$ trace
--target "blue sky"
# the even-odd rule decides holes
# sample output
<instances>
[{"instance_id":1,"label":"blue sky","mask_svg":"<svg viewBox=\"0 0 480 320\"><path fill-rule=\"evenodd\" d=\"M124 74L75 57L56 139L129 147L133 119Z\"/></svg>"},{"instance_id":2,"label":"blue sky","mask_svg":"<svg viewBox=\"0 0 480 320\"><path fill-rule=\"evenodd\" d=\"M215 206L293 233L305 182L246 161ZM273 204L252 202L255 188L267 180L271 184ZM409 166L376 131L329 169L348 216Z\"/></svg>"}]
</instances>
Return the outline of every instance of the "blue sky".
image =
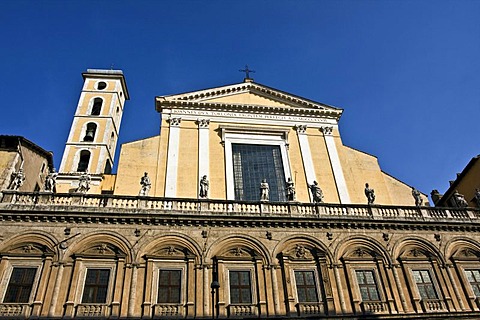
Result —
<instances>
[{"instance_id":1,"label":"blue sky","mask_svg":"<svg viewBox=\"0 0 480 320\"><path fill-rule=\"evenodd\" d=\"M82 85L81 73L88 68L118 68L124 71L131 98L127 103L120 133L121 143L159 134L159 116L154 109L154 97L234 83L243 81L243 74L237 71L247 64L257 72L252 75L256 82L345 109L339 125L344 144L377 156L383 170L426 193L435 188L444 193L449 183L479 151L480 87L480 1L319 1L20 1L0 1L1 40L0 61L0 134L22 135L48 150L52 150L58 168Z\"/></svg>"}]
</instances>

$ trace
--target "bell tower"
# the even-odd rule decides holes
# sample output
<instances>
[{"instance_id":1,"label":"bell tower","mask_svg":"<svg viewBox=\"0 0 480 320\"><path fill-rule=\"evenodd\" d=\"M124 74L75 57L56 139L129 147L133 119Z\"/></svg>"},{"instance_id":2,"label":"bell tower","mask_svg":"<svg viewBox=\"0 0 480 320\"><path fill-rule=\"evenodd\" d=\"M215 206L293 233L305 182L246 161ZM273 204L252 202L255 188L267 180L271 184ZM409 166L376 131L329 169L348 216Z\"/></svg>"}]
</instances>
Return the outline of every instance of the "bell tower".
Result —
<instances>
[{"instance_id":1,"label":"bell tower","mask_svg":"<svg viewBox=\"0 0 480 320\"><path fill-rule=\"evenodd\" d=\"M105 175L110 174L112 169L125 102L129 97L124 75L121 70L107 70L89 69L82 74L84 81L83 86L63 155L57 180L57 192L70 192L78 186L78 177L84 172L88 172L92 177L90 193L101 193L100 185Z\"/></svg>"}]
</instances>

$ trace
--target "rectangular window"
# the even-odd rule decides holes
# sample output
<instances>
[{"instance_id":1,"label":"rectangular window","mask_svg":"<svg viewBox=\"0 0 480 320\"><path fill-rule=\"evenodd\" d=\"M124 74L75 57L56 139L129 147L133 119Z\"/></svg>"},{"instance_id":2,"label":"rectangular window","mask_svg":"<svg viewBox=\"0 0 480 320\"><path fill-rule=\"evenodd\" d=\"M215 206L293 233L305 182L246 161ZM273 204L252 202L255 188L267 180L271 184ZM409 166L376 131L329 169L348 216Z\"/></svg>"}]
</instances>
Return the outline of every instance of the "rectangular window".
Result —
<instances>
[{"instance_id":1,"label":"rectangular window","mask_svg":"<svg viewBox=\"0 0 480 320\"><path fill-rule=\"evenodd\" d=\"M413 274L414 280L416 284L420 295L422 299L431 300L437 300L438 298L434 285L431 279L430 274L428 270L412 270Z\"/></svg>"},{"instance_id":2,"label":"rectangular window","mask_svg":"<svg viewBox=\"0 0 480 320\"><path fill-rule=\"evenodd\" d=\"M252 304L251 288L250 271L229 271L230 283L230 300L232 304Z\"/></svg>"},{"instance_id":3,"label":"rectangular window","mask_svg":"<svg viewBox=\"0 0 480 320\"><path fill-rule=\"evenodd\" d=\"M296 286L298 298L298 302L300 303L319 302L318 297L316 285L314 271L294 271L295 276Z\"/></svg>"},{"instance_id":4,"label":"rectangular window","mask_svg":"<svg viewBox=\"0 0 480 320\"><path fill-rule=\"evenodd\" d=\"M276 145L233 144L232 145L232 151L234 176L235 200L260 201L260 184L264 178L269 185L269 201L286 201L285 188L285 177L281 153L280 146Z\"/></svg>"},{"instance_id":5,"label":"rectangular window","mask_svg":"<svg viewBox=\"0 0 480 320\"><path fill-rule=\"evenodd\" d=\"M160 270L159 273L158 303L173 303L177 304L181 302L180 296L181 288L181 270Z\"/></svg>"},{"instance_id":6,"label":"rectangular window","mask_svg":"<svg viewBox=\"0 0 480 320\"><path fill-rule=\"evenodd\" d=\"M30 297L34 282L36 272L37 268L14 267L12 273L7 289L7 291L4 299L4 303L28 303Z\"/></svg>"},{"instance_id":7,"label":"rectangular window","mask_svg":"<svg viewBox=\"0 0 480 320\"><path fill-rule=\"evenodd\" d=\"M82 299L82 303L106 303L107 293L110 273L110 269L87 269L87 273L85 281L84 290Z\"/></svg>"},{"instance_id":8,"label":"rectangular window","mask_svg":"<svg viewBox=\"0 0 480 320\"><path fill-rule=\"evenodd\" d=\"M469 282L476 297L480 297L480 270L465 270L466 275L468 282Z\"/></svg>"},{"instance_id":9,"label":"rectangular window","mask_svg":"<svg viewBox=\"0 0 480 320\"><path fill-rule=\"evenodd\" d=\"M380 301L380 297L375 279L373 270L356 270L356 275L361 295L363 301Z\"/></svg>"}]
</instances>

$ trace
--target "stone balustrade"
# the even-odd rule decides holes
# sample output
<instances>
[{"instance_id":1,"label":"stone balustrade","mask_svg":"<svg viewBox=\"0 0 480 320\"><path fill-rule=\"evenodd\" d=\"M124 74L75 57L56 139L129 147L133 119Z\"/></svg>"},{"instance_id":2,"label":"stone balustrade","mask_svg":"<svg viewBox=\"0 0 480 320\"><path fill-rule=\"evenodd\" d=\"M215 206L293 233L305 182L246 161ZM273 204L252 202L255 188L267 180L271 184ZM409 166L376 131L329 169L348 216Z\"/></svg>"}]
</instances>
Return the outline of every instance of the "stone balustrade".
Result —
<instances>
[{"instance_id":1,"label":"stone balustrade","mask_svg":"<svg viewBox=\"0 0 480 320\"><path fill-rule=\"evenodd\" d=\"M81 304L77 306L76 318L77 317L95 317L93 318L103 317L107 316L108 305L92 304Z\"/></svg>"},{"instance_id":2,"label":"stone balustrade","mask_svg":"<svg viewBox=\"0 0 480 320\"><path fill-rule=\"evenodd\" d=\"M182 305L176 304L158 304L154 306L154 315L157 317L174 317L183 316L183 312L182 311L184 307Z\"/></svg>"},{"instance_id":3,"label":"stone balustrade","mask_svg":"<svg viewBox=\"0 0 480 320\"><path fill-rule=\"evenodd\" d=\"M438 312L445 311L446 309L444 303L440 300L421 300L420 302L424 312Z\"/></svg>"},{"instance_id":4,"label":"stone balustrade","mask_svg":"<svg viewBox=\"0 0 480 320\"><path fill-rule=\"evenodd\" d=\"M310 315L314 315L325 314L325 310L324 305L323 303L298 303L297 306L298 312L300 316Z\"/></svg>"},{"instance_id":5,"label":"stone balustrade","mask_svg":"<svg viewBox=\"0 0 480 320\"><path fill-rule=\"evenodd\" d=\"M388 306L386 302L378 301L362 301L361 304L362 311L367 314L388 313Z\"/></svg>"},{"instance_id":6,"label":"stone balustrade","mask_svg":"<svg viewBox=\"0 0 480 320\"><path fill-rule=\"evenodd\" d=\"M258 307L255 305L249 305L251 304L245 305L240 305L234 304L236 305L229 305L228 308L228 312L230 317L242 317L257 316L258 314Z\"/></svg>"},{"instance_id":7,"label":"stone balustrade","mask_svg":"<svg viewBox=\"0 0 480 320\"><path fill-rule=\"evenodd\" d=\"M152 215L156 213L209 215L252 216L321 218L335 217L337 219L351 219L425 221L480 222L480 211L476 208L447 208L427 207L339 204L323 203L319 204L292 202L285 203L267 202L255 202L197 199L125 196L108 195L70 194L38 193L29 193L4 190L1 195L0 208L21 208L34 210L55 211L70 210L74 208L78 212L95 210L97 212L146 212Z\"/></svg>"},{"instance_id":8,"label":"stone balustrade","mask_svg":"<svg viewBox=\"0 0 480 320\"><path fill-rule=\"evenodd\" d=\"M7 303L1 303L0 306L0 317L21 317L26 316L30 307L28 304Z\"/></svg>"}]
</instances>

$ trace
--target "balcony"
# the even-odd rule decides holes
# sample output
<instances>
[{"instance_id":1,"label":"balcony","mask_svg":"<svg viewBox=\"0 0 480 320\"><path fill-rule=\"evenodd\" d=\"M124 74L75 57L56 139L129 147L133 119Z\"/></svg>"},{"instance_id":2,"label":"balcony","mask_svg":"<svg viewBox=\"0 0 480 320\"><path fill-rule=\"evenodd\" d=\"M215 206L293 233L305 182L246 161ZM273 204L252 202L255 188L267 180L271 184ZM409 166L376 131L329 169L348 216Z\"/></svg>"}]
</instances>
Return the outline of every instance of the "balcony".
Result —
<instances>
[{"instance_id":1,"label":"balcony","mask_svg":"<svg viewBox=\"0 0 480 320\"><path fill-rule=\"evenodd\" d=\"M28 193L5 190L1 193L0 206L0 220L49 221L59 221L93 223L133 223L158 224L174 215L177 222L181 216L187 225L193 219L213 220L220 225L224 224L233 226L251 223L263 223L276 225L306 223L348 223L358 221L373 223L390 223L395 224L400 221L418 223L450 223L465 227L470 223L480 222L480 211L475 208L443 208L431 207L336 204L326 203L318 204L293 202L283 203L247 202L219 200L126 196L106 195L34 193ZM256 222L248 217L255 218Z\"/></svg>"},{"instance_id":2,"label":"balcony","mask_svg":"<svg viewBox=\"0 0 480 320\"><path fill-rule=\"evenodd\" d=\"M3 303L1 303L0 306L0 317L27 317L29 314L30 310L30 306L27 304L4 303Z\"/></svg>"},{"instance_id":3,"label":"balcony","mask_svg":"<svg viewBox=\"0 0 480 320\"><path fill-rule=\"evenodd\" d=\"M362 301L360 305L361 305L362 312L366 314L377 314L388 313L388 306L386 302L378 301Z\"/></svg>"},{"instance_id":4,"label":"balcony","mask_svg":"<svg viewBox=\"0 0 480 320\"><path fill-rule=\"evenodd\" d=\"M228 306L228 316L231 317L249 317L258 316L258 307L255 305L247 304L243 305L237 304L233 305L233 304Z\"/></svg>"},{"instance_id":5,"label":"balcony","mask_svg":"<svg viewBox=\"0 0 480 320\"><path fill-rule=\"evenodd\" d=\"M95 317L93 318L103 317L107 316L107 311L109 311L109 307L107 305L95 304L81 304L77 306L76 317Z\"/></svg>"},{"instance_id":6,"label":"balcony","mask_svg":"<svg viewBox=\"0 0 480 320\"><path fill-rule=\"evenodd\" d=\"M446 311L445 304L440 300L421 300L420 303L424 312L441 312Z\"/></svg>"},{"instance_id":7,"label":"balcony","mask_svg":"<svg viewBox=\"0 0 480 320\"><path fill-rule=\"evenodd\" d=\"M298 303L297 305L297 309L299 316L316 315L324 315L325 313L325 308L323 303Z\"/></svg>"}]
</instances>

